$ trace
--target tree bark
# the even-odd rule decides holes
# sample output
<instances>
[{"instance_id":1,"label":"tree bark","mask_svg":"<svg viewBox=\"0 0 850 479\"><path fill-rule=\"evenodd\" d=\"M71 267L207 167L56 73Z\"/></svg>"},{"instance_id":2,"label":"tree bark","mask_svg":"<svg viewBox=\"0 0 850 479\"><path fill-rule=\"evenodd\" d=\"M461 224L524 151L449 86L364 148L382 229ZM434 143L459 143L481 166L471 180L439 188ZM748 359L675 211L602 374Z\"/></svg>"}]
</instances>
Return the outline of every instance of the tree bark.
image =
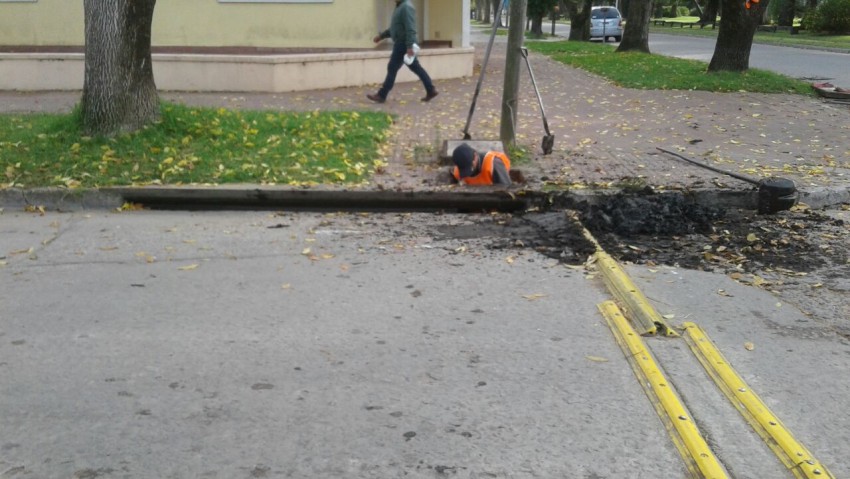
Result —
<instances>
[{"instance_id":1,"label":"tree bark","mask_svg":"<svg viewBox=\"0 0 850 479\"><path fill-rule=\"evenodd\" d=\"M568 40L575 41L588 41L590 38L590 12L593 0L577 0L576 2L570 3L567 7L570 17L571 27Z\"/></svg>"},{"instance_id":2,"label":"tree bark","mask_svg":"<svg viewBox=\"0 0 850 479\"><path fill-rule=\"evenodd\" d=\"M789 27L793 26L793 21L796 14L796 0L782 0L782 1L779 7L779 13L777 22L779 26L785 26Z\"/></svg>"},{"instance_id":3,"label":"tree bark","mask_svg":"<svg viewBox=\"0 0 850 479\"><path fill-rule=\"evenodd\" d=\"M519 76L521 68L521 54L520 49L523 45L524 39L524 29L527 0L511 0L509 11L509 30L506 56L504 82L501 110L500 139L506 147L514 147L516 140L516 125L519 89Z\"/></svg>"},{"instance_id":4,"label":"tree bark","mask_svg":"<svg viewBox=\"0 0 850 479\"><path fill-rule=\"evenodd\" d=\"M159 102L151 62L151 32L153 13L156 0L84 0L85 32L85 74L81 105L83 128L86 133L92 135L112 135L119 132L133 131L157 119L159 114Z\"/></svg>"},{"instance_id":5,"label":"tree bark","mask_svg":"<svg viewBox=\"0 0 850 479\"><path fill-rule=\"evenodd\" d=\"M542 24L543 26L543 16L538 17L533 17L531 20L531 28L530 32L532 36L539 38L543 38Z\"/></svg>"},{"instance_id":6,"label":"tree bark","mask_svg":"<svg viewBox=\"0 0 850 479\"><path fill-rule=\"evenodd\" d=\"M707 0L701 14L699 22L702 25L706 25L710 24L713 25L716 23L716 19L719 12L719 0Z\"/></svg>"},{"instance_id":7,"label":"tree bark","mask_svg":"<svg viewBox=\"0 0 850 479\"><path fill-rule=\"evenodd\" d=\"M744 1L740 0L721 0L721 6L722 12L715 50L711 61L708 67L709 72L725 71L742 72L749 68L749 60L754 34L761 20L763 11L767 9L769 0L763 0L759 3L752 4L750 9L746 9Z\"/></svg>"},{"instance_id":8,"label":"tree bark","mask_svg":"<svg viewBox=\"0 0 850 479\"><path fill-rule=\"evenodd\" d=\"M652 0L634 0L629 3L628 14L622 40L616 52L637 51L647 53L651 53L648 45L649 29L649 22L651 15Z\"/></svg>"}]
</instances>

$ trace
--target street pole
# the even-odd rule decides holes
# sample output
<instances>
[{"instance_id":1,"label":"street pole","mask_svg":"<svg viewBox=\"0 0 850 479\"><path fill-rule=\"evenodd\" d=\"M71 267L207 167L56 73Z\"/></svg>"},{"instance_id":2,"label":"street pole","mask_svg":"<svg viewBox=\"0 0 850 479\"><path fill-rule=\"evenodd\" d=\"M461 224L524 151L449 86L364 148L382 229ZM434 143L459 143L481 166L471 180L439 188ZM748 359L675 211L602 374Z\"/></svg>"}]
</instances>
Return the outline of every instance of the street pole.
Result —
<instances>
[{"instance_id":1,"label":"street pole","mask_svg":"<svg viewBox=\"0 0 850 479\"><path fill-rule=\"evenodd\" d=\"M521 68L521 50L524 40L524 29L527 0L510 0L509 16L510 18L503 89L500 132L500 139L505 147L514 147L516 140L516 126L519 86L519 79Z\"/></svg>"}]
</instances>

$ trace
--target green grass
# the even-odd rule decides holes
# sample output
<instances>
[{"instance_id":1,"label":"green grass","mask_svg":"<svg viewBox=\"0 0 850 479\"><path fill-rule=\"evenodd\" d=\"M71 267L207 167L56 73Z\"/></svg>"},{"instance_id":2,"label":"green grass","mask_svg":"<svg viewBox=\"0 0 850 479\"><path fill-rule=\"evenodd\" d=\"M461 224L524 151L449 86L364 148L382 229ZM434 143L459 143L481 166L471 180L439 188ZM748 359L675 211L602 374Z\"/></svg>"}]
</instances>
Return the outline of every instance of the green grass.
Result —
<instances>
[{"instance_id":1,"label":"green grass","mask_svg":"<svg viewBox=\"0 0 850 479\"><path fill-rule=\"evenodd\" d=\"M299 185L321 183L358 183L367 180L373 171L384 167L379 151L393 119L385 113L353 112L312 112L304 113L245 111L188 107L163 102L160 121L139 131L110 138L92 138L82 135L78 113L58 115L0 115L0 187L42 187L47 186L88 187L151 184L195 184L250 183Z\"/></svg>"},{"instance_id":2,"label":"green grass","mask_svg":"<svg viewBox=\"0 0 850 479\"><path fill-rule=\"evenodd\" d=\"M778 74L762 70L752 69L743 73L722 72L716 73L707 73L707 64L703 62L635 52L617 53L614 47L609 45L586 42L550 42L528 43L528 48L543 53L562 63L583 69L606 78L621 86L640 89L681 90L700 90L718 92L746 91L768 93L794 93L812 95L810 84Z\"/></svg>"},{"instance_id":3,"label":"green grass","mask_svg":"<svg viewBox=\"0 0 850 479\"><path fill-rule=\"evenodd\" d=\"M803 30L793 35L786 31L769 32L757 31L754 36L754 42L758 43L785 46L800 46L838 50L850 52L850 35L822 35ZM715 30L708 26L701 29L697 27L689 28L681 28L677 26L657 26L650 22L650 33L658 33L678 35L708 37L716 37L719 31L719 22ZM680 17L675 19L664 19L669 21L689 23L694 23L698 22L698 17Z\"/></svg>"}]
</instances>

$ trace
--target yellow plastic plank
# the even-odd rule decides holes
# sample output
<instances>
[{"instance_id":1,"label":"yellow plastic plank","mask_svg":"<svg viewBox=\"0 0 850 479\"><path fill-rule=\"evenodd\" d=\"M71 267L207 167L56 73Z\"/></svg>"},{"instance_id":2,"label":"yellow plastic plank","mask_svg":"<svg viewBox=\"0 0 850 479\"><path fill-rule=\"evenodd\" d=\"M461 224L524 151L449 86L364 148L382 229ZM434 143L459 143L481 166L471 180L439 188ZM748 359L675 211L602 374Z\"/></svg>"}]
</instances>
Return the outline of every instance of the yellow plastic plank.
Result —
<instances>
[{"instance_id":1,"label":"yellow plastic plank","mask_svg":"<svg viewBox=\"0 0 850 479\"><path fill-rule=\"evenodd\" d=\"M626 307L628 316L640 327L640 335L655 335L658 331L667 336L678 336L674 329L669 326L663 318L650 303L646 296L641 292L622 268L608 253L600 249L595 254L597 264L610 291Z\"/></svg>"},{"instance_id":2,"label":"yellow plastic plank","mask_svg":"<svg viewBox=\"0 0 850 479\"><path fill-rule=\"evenodd\" d=\"M833 475L800 443L796 440L790 432L740 377L702 329L694 323L687 322L683 325L685 329L684 337L689 346L709 375L741 414L785 465L798 479L834 479Z\"/></svg>"},{"instance_id":3,"label":"yellow plastic plank","mask_svg":"<svg viewBox=\"0 0 850 479\"><path fill-rule=\"evenodd\" d=\"M618 343L623 350L641 384L666 427L673 441L683 458L692 477L707 479L729 479L725 469L705 441L688 411L679 399L674 388L667 380L640 336L626 319L613 301L606 301L599 304L598 308L605 318Z\"/></svg>"},{"instance_id":4,"label":"yellow plastic plank","mask_svg":"<svg viewBox=\"0 0 850 479\"><path fill-rule=\"evenodd\" d=\"M574 211L567 211L567 217L582 233L585 238L593 244L596 250L594 257L608 289L622 305L626 310L626 314L637 327L641 335L655 335L660 331L663 335L677 338L678 334L654 308L649 301L637 287L618 263L602 247L590 231L586 229L579 219L579 214Z\"/></svg>"}]
</instances>

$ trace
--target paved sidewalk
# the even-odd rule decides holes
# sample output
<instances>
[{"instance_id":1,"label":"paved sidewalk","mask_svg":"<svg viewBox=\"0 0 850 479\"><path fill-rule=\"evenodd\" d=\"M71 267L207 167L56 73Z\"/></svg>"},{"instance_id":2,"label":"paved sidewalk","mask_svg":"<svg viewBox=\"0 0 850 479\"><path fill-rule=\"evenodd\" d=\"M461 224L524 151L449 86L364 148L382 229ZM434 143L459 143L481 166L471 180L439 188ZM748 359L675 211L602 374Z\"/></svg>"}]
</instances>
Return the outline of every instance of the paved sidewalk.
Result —
<instances>
[{"instance_id":1,"label":"paved sidewalk","mask_svg":"<svg viewBox=\"0 0 850 479\"><path fill-rule=\"evenodd\" d=\"M621 88L603 79L532 53L530 57L551 130L556 136L554 153L543 157L539 144L545 133L537 101L528 73L523 69L517 130L519 143L535 153L531 161L517 165L526 175L528 189L549 185L614 187L622 183L652 186L657 189L708 189L718 191L738 191L751 189L747 183L687 163L656 150L660 147L732 172L752 177L777 176L792 179L803 193L803 200L817 206L850 201L850 107L827 103L819 99L794 95L743 93L711 93L699 91L650 91ZM397 115L386 174L377 176L370 187L386 190L417 190L447 187L445 168L437 157L445 139L461 139L486 46L477 42L475 77L437 82L440 96L428 104L419 101L423 90L418 83L398 83L385 104L375 105L364 97L378 86L270 94L244 93L161 93L162 98L187 104L251 109L314 110L378 110ZM500 108L506 40L499 38L494 46L470 128L473 139L490 139L499 137ZM0 112L67 111L79 100L79 92L0 92Z\"/></svg>"}]
</instances>

